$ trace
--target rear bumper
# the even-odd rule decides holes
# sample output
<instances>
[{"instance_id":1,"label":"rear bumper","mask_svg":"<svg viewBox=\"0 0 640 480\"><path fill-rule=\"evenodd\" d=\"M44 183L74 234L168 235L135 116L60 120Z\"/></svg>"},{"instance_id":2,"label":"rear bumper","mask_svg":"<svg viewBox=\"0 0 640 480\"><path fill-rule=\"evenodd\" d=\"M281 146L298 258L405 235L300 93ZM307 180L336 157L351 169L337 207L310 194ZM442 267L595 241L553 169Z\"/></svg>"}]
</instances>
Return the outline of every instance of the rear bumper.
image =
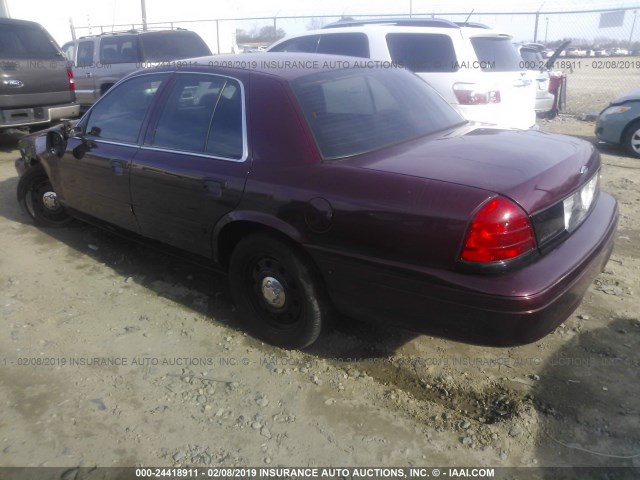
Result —
<instances>
[{"instance_id":1,"label":"rear bumper","mask_svg":"<svg viewBox=\"0 0 640 480\"><path fill-rule=\"evenodd\" d=\"M535 111L539 113L549 112L553 109L554 101L555 100L554 95L542 91L543 95L537 96L535 104Z\"/></svg>"},{"instance_id":2,"label":"rear bumper","mask_svg":"<svg viewBox=\"0 0 640 480\"><path fill-rule=\"evenodd\" d=\"M59 120L65 118L75 118L79 116L81 107L77 104L69 104L67 105L6 109L0 110L0 128L12 128L27 127L37 125L45 125Z\"/></svg>"},{"instance_id":3,"label":"rear bumper","mask_svg":"<svg viewBox=\"0 0 640 480\"><path fill-rule=\"evenodd\" d=\"M444 271L418 271L382 265L310 249L326 280L330 294L338 309L351 316L396 324L420 332L447 336L467 341L497 345L512 345L532 342L544 336L569 317L579 304L591 283L604 267L612 251L617 223L617 203L609 194L601 193L594 209L578 230L564 242L535 262L519 270L501 275L479 275Z\"/></svg>"}]
</instances>

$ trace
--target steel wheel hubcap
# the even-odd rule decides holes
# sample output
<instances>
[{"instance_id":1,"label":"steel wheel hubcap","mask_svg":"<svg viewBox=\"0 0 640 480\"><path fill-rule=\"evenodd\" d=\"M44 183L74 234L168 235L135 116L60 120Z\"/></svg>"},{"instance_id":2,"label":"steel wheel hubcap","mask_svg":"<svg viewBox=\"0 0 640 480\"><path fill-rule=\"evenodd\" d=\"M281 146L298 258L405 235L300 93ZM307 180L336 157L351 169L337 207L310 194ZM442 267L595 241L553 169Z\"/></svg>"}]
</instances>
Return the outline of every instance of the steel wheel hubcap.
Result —
<instances>
[{"instance_id":1,"label":"steel wheel hubcap","mask_svg":"<svg viewBox=\"0 0 640 480\"><path fill-rule=\"evenodd\" d=\"M261 284L261 289L264 300L271 306L275 308L280 308L284 307L286 300L286 295L283 286L275 277L268 276L263 278Z\"/></svg>"},{"instance_id":2,"label":"steel wheel hubcap","mask_svg":"<svg viewBox=\"0 0 640 480\"><path fill-rule=\"evenodd\" d=\"M58 209L59 205L56 193L51 191L48 191L42 195L42 202L45 208L49 210L54 211Z\"/></svg>"}]
</instances>

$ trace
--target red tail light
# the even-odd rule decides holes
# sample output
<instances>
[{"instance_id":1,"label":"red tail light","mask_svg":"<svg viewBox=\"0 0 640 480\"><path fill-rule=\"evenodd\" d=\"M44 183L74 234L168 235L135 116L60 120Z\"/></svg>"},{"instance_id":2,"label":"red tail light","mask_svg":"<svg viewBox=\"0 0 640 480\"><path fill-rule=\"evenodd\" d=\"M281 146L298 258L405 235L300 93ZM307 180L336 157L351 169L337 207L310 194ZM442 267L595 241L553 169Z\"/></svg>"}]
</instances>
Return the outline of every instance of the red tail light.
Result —
<instances>
[{"instance_id":1,"label":"red tail light","mask_svg":"<svg viewBox=\"0 0 640 480\"><path fill-rule=\"evenodd\" d=\"M67 68L67 74L69 83L69 87L71 91L75 91L75 84L72 71L70 68Z\"/></svg>"},{"instance_id":2,"label":"red tail light","mask_svg":"<svg viewBox=\"0 0 640 480\"><path fill-rule=\"evenodd\" d=\"M453 91L460 105L472 105L493 104L500 103L501 99L499 89L497 85L484 85L469 83L457 83L453 85Z\"/></svg>"},{"instance_id":3,"label":"red tail light","mask_svg":"<svg viewBox=\"0 0 640 480\"><path fill-rule=\"evenodd\" d=\"M515 203L503 197L497 197L490 200L482 206L473 219L469 228L461 254L461 259L465 261L483 263L509 260L535 249L536 243L532 226L526 213Z\"/></svg>"}]
</instances>

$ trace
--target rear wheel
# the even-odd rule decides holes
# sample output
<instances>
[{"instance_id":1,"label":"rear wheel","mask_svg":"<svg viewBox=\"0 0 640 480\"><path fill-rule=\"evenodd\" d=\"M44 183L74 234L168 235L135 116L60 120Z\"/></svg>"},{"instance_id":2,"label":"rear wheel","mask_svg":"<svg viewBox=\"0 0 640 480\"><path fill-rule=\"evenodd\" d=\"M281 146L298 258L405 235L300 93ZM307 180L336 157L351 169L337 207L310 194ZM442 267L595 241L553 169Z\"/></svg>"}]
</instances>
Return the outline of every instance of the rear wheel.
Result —
<instances>
[{"instance_id":1,"label":"rear wheel","mask_svg":"<svg viewBox=\"0 0 640 480\"><path fill-rule=\"evenodd\" d=\"M623 140L623 144L627 152L631 155L637 158L640 158L640 121L635 121L628 126L625 133Z\"/></svg>"},{"instance_id":2,"label":"rear wheel","mask_svg":"<svg viewBox=\"0 0 640 480\"><path fill-rule=\"evenodd\" d=\"M45 171L41 166L36 165L25 172L20 179L18 184L17 195L18 201L23 209L37 225L47 227L60 227L65 226L70 223L72 219L67 213L64 208L59 202L57 196Z\"/></svg>"},{"instance_id":3,"label":"rear wheel","mask_svg":"<svg viewBox=\"0 0 640 480\"><path fill-rule=\"evenodd\" d=\"M286 348L303 348L313 343L319 336L323 328L328 323L329 309L322 283L312 264L296 246L269 234L255 234L240 241L233 252L230 263L229 277L232 295L242 318L256 335L271 344Z\"/></svg>"}]
</instances>

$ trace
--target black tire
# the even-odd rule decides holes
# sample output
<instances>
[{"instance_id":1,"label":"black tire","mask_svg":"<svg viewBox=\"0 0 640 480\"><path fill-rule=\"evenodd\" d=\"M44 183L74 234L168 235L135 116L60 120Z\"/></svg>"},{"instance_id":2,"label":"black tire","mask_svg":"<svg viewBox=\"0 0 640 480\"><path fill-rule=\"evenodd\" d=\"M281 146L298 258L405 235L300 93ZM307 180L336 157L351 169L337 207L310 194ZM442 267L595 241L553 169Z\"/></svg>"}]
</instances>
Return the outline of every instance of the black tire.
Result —
<instances>
[{"instance_id":1,"label":"black tire","mask_svg":"<svg viewBox=\"0 0 640 480\"><path fill-rule=\"evenodd\" d=\"M240 241L232 253L229 270L229 279L232 296L242 319L256 336L275 346L291 349L303 348L315 342L328 323L330 309L321 279L312 264L294 244L281 240L270 234L259 233L250 236Z\"/></svg>"},{"instance_id":2,"label":"black tire","mask_svg":"<svg viewBox=\"0 0 640 480\"><path fill-rule=\"evenodd\" d=\"M629 125L625 130L623 141L623 145L628 154L636 158L640 158L640 120L636 120Z\"/></svg>"},{"instance_id":3,"label":"black tire","mask_svg":"<svg viewBox=\"0 0 640 480\"><path fill-rule=\"evenodd\" d=\"M44 227L62 227L68 225L72 220L65 210L63 206L58 203L51 183L45 171L39 164L32 167L23 174L19 181L17 191L17 198L19 203L23 209L30 217L36 225Z\"/></svg>"}]
</instances>

